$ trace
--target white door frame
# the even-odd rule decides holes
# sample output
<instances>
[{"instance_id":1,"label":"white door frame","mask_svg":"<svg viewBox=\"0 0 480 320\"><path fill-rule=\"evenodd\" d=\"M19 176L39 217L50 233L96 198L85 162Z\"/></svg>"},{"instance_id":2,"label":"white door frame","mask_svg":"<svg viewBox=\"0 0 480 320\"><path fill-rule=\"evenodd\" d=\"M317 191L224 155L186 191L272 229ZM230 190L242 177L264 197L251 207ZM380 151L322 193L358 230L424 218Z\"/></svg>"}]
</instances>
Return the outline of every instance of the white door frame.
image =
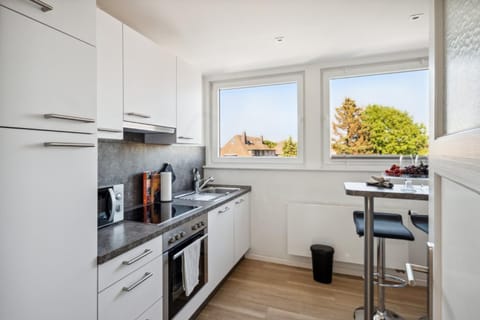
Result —
<instances>
[{"instance_id":1,"label":"white door frame","mask_svg":"<svg viewBox=\"0 0 480 320\"><path fill-rule=\"evenodd\" d=\"M435 244L434 254L433 275L434 279L433 286L433 319L442 320L443 287L442 282L442 207L441 203L442 189L442 180L447 179L480 195L480 128L459 132L446 134L445 125L446 117L445 94L448 83L445 83L445 59L444 0L430 0L430 58L430 107L431 113L430 123L431 127L430 152L429 156L431 173L430 185L429 214L430 223L429 232L429 240Z\"/></svg>"}]
</instances>

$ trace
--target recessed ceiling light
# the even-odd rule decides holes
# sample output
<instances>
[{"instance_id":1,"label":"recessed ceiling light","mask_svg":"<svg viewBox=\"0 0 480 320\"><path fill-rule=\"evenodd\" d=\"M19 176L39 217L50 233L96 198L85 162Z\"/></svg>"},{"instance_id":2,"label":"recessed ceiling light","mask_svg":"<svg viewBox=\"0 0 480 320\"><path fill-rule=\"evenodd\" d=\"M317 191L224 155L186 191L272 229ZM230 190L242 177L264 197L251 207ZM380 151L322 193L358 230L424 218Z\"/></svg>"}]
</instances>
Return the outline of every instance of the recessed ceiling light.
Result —
<instances>
[{"instance_id":1,"label":"recessed ceiling light","mask_svg":"<svg viewBox=\"0 0 480 320\"><path fill-rule=\"evenodd\" d=\"M280 35L281 36L277 36L273 39L278 43L280 43L284 42L285 38L284 36Z\"/></svg>"},{"instance_id":2,"label":"recessed ceiling light","mask_svg":"<svg viewBox=\"0 0 480 320\"><path fill-rule=\"evenodd\" d=\"M415 21L419 20L424 14L425 13L416 13L418 14L414 14L410 15L410 20Z\"/></svg>"}]
</instances>

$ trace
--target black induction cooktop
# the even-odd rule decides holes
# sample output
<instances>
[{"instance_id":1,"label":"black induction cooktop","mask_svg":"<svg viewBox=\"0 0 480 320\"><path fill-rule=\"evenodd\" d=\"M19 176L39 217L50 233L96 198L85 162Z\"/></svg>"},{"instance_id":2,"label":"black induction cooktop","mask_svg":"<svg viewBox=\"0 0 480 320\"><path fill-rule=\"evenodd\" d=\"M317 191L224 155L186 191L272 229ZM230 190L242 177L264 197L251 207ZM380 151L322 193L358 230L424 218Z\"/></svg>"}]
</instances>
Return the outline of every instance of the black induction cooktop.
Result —
<instances>
[{"instance_id":1,"label":"black induction cooktop","mask_svg":"<svg viewBox=\"0 0 480 320\"><path fill-rule=\"evenodd\" d=\"M171 202L167 202L163 203L155 203L143 206L140 206L127 211L125 211L125 215L124 219L127 220L140 222L154 224L159 224L174 218L198 208L197 206L184 205L174 204Z\"/></svg>"}]
</instances>

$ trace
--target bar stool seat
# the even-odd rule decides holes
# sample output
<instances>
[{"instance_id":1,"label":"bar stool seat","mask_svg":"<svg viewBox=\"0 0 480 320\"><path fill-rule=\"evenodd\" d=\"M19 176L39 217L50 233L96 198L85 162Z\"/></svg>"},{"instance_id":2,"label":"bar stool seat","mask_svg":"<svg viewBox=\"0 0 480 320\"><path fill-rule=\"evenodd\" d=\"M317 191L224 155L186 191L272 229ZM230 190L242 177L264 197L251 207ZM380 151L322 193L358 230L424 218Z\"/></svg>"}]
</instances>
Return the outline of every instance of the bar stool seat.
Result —
<instances>
[{"instance_id":1,"label":"bar stool seat","mask_svg":"<svg viewBox=\"0 0 480 320\"><path fill-rule=\"evenodd\" d=\"M412 224L419 229L428 234L428 230L429 222L428 215L417 214L412 212L411 213L410 209L408 213L411 219Z\"/></svg>"},{"instance_id":2,"label":"bar stool seat","mask_svg":"<svg viewBox=\"0 0 480 320\"><path fill-rule=\"evenodd\" d=\"M404 240L413 241L414 237L410 230L406 228L403 224L402 216L400 214L396 214L379 212L374 212L374 227L373 229L374 237ZM364 235L364 211L354 211L354 221L357 233L360 237Z\"/></svg>"},{"instance_id":3,"label":"bar stool seat","mask_svg":"<svg viewBox=\"0 0 480 320\"><path fill-rule=\"evenodd\" d=\"M393 239L413 241L414 237L410 230L404 226L402 216L398 214L378 212L373 212L373 233L374 237L378 238L377 269L376 277L378 288L378 306L376 310L374 319L389 320L403 320L403 318L394 312L385 308L385 287L395 287L397 288L406 286L407 282L403 279L392 275L386 274L385 269L385 239ZM360 237L364 235L364 211L354 211L353 216L356 232ZM363 307L355 309L354 318L355 318L359 310L363 309ZM396 284L386 283L387 279L397 283Z\"/></svg>"}]
</instances>

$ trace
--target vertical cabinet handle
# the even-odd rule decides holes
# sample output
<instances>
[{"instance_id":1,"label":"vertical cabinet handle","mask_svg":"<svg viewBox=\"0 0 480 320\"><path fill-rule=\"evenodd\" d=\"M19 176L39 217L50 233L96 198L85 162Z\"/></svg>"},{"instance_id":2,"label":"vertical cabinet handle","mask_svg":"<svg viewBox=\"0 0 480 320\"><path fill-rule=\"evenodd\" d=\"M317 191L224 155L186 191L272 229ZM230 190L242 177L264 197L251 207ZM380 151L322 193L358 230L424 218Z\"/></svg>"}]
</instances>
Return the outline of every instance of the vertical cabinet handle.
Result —
<instances>
[{"instance_id":1,"label":"vertical cabinet handle","mask_svg":"<svg viewBox=\"0 0 480 320\"><path fill-rule=\"evenodd\" d=\"M39 0L29 0L33 3L39 6L42 12L47 12L53 10L53 6L43 1Z\"/></svg>"}]
</instances>

